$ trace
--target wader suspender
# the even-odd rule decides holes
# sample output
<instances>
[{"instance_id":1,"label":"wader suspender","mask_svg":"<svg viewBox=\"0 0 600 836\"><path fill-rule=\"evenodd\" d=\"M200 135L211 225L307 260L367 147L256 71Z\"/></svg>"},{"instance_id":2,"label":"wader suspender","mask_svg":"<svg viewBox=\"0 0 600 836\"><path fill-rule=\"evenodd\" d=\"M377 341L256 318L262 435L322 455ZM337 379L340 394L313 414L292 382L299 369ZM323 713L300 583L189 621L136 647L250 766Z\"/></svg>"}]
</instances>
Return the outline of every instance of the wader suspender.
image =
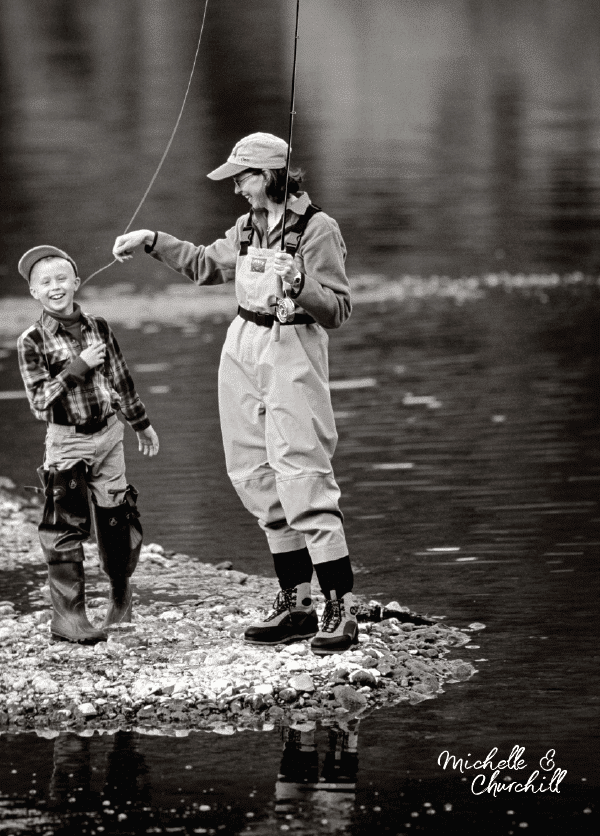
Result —
<instances>
[{"instance_id":1,"label":"wader suspender","mask_svg":"<svg viewBox=\"0 0 600 836\"><path fill-rule=\"evenodd\" d=\"M321 208L311 203L304 214L300 216L296 222L288 231L286 238L285 251L293 257L296 253L299 247L301 239L306 227L312 216L321 210ZM252 224L253 211L251 209L246 223L242 230L240 238L240 248L239 252L240 256L245 256L248 252L248 246L251 244L254 232Z\"/></svg>"}]
</instances>

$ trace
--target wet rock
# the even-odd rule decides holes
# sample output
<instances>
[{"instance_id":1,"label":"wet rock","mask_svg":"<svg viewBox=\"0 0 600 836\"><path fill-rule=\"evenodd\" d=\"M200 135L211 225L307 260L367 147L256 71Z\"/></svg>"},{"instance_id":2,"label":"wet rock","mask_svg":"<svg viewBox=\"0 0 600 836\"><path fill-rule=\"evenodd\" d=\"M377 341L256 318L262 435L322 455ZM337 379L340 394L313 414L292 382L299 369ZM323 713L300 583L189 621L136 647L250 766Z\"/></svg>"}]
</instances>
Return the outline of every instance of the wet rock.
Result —
<instances>
[{"instance_id":1,"label":"wet rock","mask_svg":"<svg viewBox=\"0 0 600 836\"><path fill-rule=\"evenodd\" d=\"M356 689L349 685L334 686L333 693L335 698L340 704L342 708L350 712L358 710L367 705L367 699L365 695L356 691Z\"/></svg>"},{"instance_id":2,"label":"wet rock","mask_svg":"<svg viewBox=\"0 0 600 836\"><path fill-rule=\"evenodd\" d=\"M290 703L294 702L297 698L298 694L295 688L289 687L287 688L283 688L279 691L278 696L280 700L286 703Z\"/></svg>"},{"instance_id":3,"label":"wet rock","mask_svg":"<svg viewBox=\"0 0 600 836\"><path fill-rule=\"evenodd\" d=\"M350 680L354 685L362 686L377 687L377 678L371 670L359 669L350 674Z\"/></svg>"},{"instance_id":4,"label":"wet rock","mask_svg":"<svg viewBox=\"0 0 600 836\"><path fill-rule=\"evenodd\" d=\"M233 565L231 561L223 561L215 565L215 569L222 571L223 570L231 570Z\"/></svg>"}]
</instances>

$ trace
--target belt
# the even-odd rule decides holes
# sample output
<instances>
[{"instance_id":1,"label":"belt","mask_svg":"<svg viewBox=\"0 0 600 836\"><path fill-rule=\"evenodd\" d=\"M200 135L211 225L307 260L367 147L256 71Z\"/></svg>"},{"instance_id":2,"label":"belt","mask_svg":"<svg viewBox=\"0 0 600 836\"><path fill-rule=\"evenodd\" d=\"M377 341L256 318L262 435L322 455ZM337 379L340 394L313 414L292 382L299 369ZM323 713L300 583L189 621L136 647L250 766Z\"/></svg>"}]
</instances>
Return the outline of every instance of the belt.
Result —
<instances>
[{"instance_id":1,"label":"belt","mask_svg":"<svg viewBox=\"0 0 600 836\"><path fill-rule=\"evenodd\" d=\"M92 434L100 431L106 428L108 424L108 418L103 419L103 420L95 422L89 422L83 425L77 425L74 431L78 434Z\"/></svg>"},{"instance_id":2,"label":"belt","mask_svg":"<svg viewBox=\"0 0 600 836\"><path fill-rule=\"evenodd\" d=\"M275 322L279 321L274 315L261 313L253 311L249 311L239 306L238 309L238 314L242 319L253 322L258 325L271 328ZM306 325L313 324L317 321L307 314L297 314L292 321L289 321L279 324L284 325Z\"/></svg>"},{"instance_id":3,"label":"belt","mask_svg":"<svg viewBox=\"0 0 600 836\"><path fill-rule=\"evenodd\" d=\"M91 434L99 432L107 427L109 418L112 417L112 414L102 420L94 422L90 422L80 425L72 425L60 422L50 422L65 426L74 426L75 433L80 434Z\"/></svg>"}]
</instances>

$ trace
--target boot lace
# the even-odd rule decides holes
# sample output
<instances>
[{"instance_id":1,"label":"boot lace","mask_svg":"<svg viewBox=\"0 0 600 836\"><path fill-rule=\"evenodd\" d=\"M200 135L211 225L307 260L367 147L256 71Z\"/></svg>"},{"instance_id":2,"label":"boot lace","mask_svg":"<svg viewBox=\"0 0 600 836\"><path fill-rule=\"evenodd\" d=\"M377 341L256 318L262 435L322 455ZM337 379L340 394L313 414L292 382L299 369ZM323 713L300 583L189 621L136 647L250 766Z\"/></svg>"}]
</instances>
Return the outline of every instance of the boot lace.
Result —
<instances>
[{"instance_id":1,"label":"boot lace","mask_svg":"<svg viewBox=\"0 0 600 836\"><path fill-rule=\"evenodd\" d=\"M325 603L325 608L323 613L321 631L332 633L340 626L344 612L343 601L337 600L327 600Z\"/></svg>"},{"instance_id":2,"label":"boot lace","mask_svg":"<svg viewBox=\"0 0 600 836\"><path fill-rule=\"evenodd\" d=\"M284 612L289 611L295 606L295 598L296 588L282 589L277 595L273 604L273 611L266 616L265 621L269 621L280 615Z\"/></svg>"}]
</instances>

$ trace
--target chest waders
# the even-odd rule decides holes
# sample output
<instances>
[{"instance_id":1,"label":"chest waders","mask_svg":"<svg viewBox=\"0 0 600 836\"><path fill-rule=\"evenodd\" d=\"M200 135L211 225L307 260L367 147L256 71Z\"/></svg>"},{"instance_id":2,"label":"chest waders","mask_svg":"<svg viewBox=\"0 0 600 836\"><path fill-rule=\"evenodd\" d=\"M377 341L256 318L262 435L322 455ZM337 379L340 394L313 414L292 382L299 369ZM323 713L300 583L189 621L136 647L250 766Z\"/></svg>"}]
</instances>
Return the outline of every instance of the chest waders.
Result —
<instances>
[{"instance_id":1,"label":"chest waders","mask_svg":"<svg viewBox=\"0 0 600 836\"><path fill-rule=\"evenodd\" d=\"M273 311L284 294L282 282L273 269L274 249L253 247L252 219L250 215L242 233L240 250L237 258L235 283L239 314L230 325L222 352L219 373L219 407L227 470L232 483L246 508L253 514L266 535L271 553L275 555L307 548L313 564L336 560L348 555L339 503L340 492L333 474L331 463L337 440L328 382L328 336L325 330L298 307L293 318L276 329ZM308 216L301 217L287 233L286 251L295 256L305 227L318 208L312 206Z\"/></svg>"}]
</instances>

